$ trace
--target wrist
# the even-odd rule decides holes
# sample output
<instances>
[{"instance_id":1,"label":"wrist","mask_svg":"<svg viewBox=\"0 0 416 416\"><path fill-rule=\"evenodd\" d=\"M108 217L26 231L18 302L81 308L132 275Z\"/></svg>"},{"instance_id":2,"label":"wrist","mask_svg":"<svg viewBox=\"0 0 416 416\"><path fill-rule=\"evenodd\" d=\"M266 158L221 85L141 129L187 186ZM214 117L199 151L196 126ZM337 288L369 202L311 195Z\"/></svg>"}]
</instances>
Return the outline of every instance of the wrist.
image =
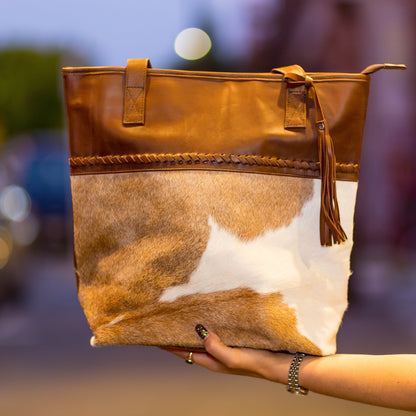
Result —
<instances>
[{"instance_id":1,"label":"wrist","mask_svg":"<svg viewBox=\"0 0 416 416\"><path fill-rule=\"evenodd\" d=\"M271 381L277 382L281 384L288 385L288 377L289 371L295 354L288 353L278 352L274 353L274 357L273 364L269 368L264 371L263 377ZM302 364L299 368L298 375L299 384L303 387L308 384L306 379L305 381L305 372L306 368L310 362L311 362L323 357L311 356L306 355L303 360Z\"/></svg>"},{"instance_id":2,"label":"wrist","mask_svg":"<svg viewBox=\"0 0 416 416\"><path fill-rule=\"evenodd\" d=\"M307 356L303 353L296 352L294 355L289 369L288 378L287 390L288 392L300 395L307 395L309 391L308 389L299 384L299 370L303 360Z\"/></svg>"},{"instance_id":3,"label":"wrist","mask_svg":"<svg viewBox=\"0 0 416 416\"><path fill-rule=\"evenodd\" d=\"M271 381L286 385L288 380L288 375L291 364L292 363L293 355L289 353L279 352L274 352L273 355L273 359L272 363L268 367L264 369L263 377Z\"/></svg>"}]
</instances>

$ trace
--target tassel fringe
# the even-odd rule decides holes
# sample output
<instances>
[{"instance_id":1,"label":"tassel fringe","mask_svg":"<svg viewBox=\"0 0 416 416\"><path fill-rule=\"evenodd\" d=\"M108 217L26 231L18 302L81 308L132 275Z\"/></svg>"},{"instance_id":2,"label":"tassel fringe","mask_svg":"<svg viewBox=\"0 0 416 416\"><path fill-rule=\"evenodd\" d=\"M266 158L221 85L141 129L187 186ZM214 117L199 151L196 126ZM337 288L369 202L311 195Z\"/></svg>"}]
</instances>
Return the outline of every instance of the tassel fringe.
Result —
<instances>
[{"instance_id":1,"label":"tassel fringe","mask_svg":"<svg viewBox=\"0 0 416 416\"><path fill-rule=\"evenodd\" d=\"M316 115L316 125L318 133L319 159L321 182L321 198L320 221L320 241L322 246L332 246L333 243L340 244L347 240L347 236L341 225L336 190L336 159L334 149L333 141L330 135L316 89L312 78L305 74L289 72L285 74L284 78L289 87L292 85L304 84L306 88L312 92L315 105Z\"/></svg>"},{"instance_id":2,"label":"tassel fringe","mask_svg":"<svg viewBox=\"0 0 416 416\"><path fill-rule=\"evenodd\" d=\"M320 237L321 245L331 246L333 241L336 245L345 242L348 237L341 226L339 210L336 191L336 163L333 142L328 132L327 127L325 122L317 123L318 129L319 156L321 179L321 199L320 222Z\"/></svg>"}]
</instances>

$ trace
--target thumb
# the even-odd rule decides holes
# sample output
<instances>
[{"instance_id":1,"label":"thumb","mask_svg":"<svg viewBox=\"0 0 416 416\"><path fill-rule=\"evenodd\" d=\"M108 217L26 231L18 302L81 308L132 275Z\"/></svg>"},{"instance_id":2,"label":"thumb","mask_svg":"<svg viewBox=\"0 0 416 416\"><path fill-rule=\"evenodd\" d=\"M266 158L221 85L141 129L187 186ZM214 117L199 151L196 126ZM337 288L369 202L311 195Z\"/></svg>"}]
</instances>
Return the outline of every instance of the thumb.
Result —
<instances>
[{"instance_id":1,"label":"thumb","mask_svg":"<svg viewBox=\"0 0 416 416\"><path fill-rule=\"evenodd\" d=\"M202 324L198 324L195 328L196 331L203 341L205 350L212 356L225 365L229 368L233 368L234 369L239 368L240 360L239 354L240 352L239 350L226 346L215 333L206 329Z\"/></svg>"}]
</instances>

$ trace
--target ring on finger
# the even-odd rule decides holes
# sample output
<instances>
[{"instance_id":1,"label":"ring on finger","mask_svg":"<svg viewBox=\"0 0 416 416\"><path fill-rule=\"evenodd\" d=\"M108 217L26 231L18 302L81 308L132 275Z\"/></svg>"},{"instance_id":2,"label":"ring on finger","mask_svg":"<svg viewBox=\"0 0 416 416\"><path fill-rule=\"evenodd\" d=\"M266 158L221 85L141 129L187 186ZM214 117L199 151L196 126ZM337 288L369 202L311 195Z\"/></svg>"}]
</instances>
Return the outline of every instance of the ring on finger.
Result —
<instances>
[{"instance_id":1,"label":"ring on finger","mask_svg":"<svg viewBox=\"0 0 416 416\"><path fill-rule=\"evenodd\" d=\"M186 359L185 360L186 363L190 364L194 364L193 357L193 353L192 351L190 352L189 353Z\"/></svg>"}]
</instances>

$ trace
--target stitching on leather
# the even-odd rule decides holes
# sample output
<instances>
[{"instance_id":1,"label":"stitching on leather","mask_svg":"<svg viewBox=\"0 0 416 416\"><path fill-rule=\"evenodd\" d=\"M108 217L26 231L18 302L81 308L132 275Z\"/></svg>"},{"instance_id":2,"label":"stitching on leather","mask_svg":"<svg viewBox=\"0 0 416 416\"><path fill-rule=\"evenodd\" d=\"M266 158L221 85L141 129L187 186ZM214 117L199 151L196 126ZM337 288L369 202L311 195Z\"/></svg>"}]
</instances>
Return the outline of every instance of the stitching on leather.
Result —
<instances>
[{"instance_id":1,"label":"stitching on leather","mask_svg":"<svg viewBox=\"0 0 416 416\"><path fill-rule=\"evenodd\" d=\"M253 155L241 155L208 153L182 153L174 154L170 153L160 154L153 154L106 155L104 156L95 155L82 157L73 157L69 158L69 163L71 167L75 167L95 165L119 165L132 163L139 164L150 164L154 163L169 164L173 165L178 164L208 164L206 163L252 165L305 170L319 170L319 162L298 160L284 159L265 156ZM336 163L337 171L349 173L359 173L359 165L352 163Z\"/></svg>"},{"instance_id":2,"label":"stitching on leather","mask_svg":"<svg viewBox=\"0 0 416 416\"><path fill-rule=\"evenodd\" d=\"M140 106L139 99L143 94L142 95L143 89L142 88L134 87L129 87L127 90L129 101L127 105L126 117L130 118L132 116L136 118L140 113ZM137 94L137 90L141 90L135 99L134 96L133 92Z\"/></svg>"},{"instance_id":3,"label":"stitching on leather","mask_svg":"<svg viewBox=\"0 0 416 416\"><path fill-rule=\"evenodd\" d=\"M134 100L132 96L131 89L130 87L127 87L126 92L126 100L128 99L127 103L126 104L126 117L128 120L131 115L132 110L134 106Z\"/></svg>"},{"instance_id":4,"label":"stitching on leather","mask_svg":"<svg viewBox=\"0 0 416 416\"><path fill-rule=\"evenodd\" d=\"M302 128L306 127L306 100L307 92L304 90L289 90L288 88L286 100L285 125L286 128Z\"/></svg>"}]
</instances>

